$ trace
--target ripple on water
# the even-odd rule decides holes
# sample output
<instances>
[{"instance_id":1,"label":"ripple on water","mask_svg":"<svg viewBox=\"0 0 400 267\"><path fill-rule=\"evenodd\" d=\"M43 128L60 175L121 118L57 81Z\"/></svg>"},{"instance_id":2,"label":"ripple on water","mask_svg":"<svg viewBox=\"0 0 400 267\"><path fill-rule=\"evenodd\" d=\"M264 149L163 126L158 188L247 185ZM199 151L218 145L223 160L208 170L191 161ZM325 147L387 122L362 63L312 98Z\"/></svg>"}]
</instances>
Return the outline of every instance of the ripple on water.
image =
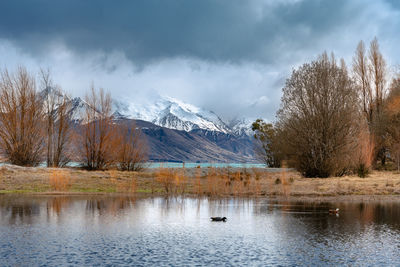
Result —
<instances>
[{"instance_id":1,"label":"ripple on water","mask_svg":"<svg viewBox=\"0 0 400 267\"><path fill-rule=\"evenodd\" d=\"M378 203L363 204L355 203L316 204L308 203L278 203L265 200L238 200L232 199L218 200L196 199L134 199L130 198L102 197L86 199L85 197L64 197L63 206L52 209L51 204L55 197L24 197L14 200L0 197L0 262L5 266L52 265L50 266L89 265L163 266L170 265L176 266L197 265L205 266L214 265L234 266L242 265L400 265L398 253L400 246L400 205L395 203L386 204ZM343 212L338 216L329 215L326 211L331 206L338 206ZM228 216L228 222L210 222L209 216ZM22 202L24 209L13 208L13 204L20 207ZM35 206L29 209L29 205Z\"/></svg>"}]
</instances>

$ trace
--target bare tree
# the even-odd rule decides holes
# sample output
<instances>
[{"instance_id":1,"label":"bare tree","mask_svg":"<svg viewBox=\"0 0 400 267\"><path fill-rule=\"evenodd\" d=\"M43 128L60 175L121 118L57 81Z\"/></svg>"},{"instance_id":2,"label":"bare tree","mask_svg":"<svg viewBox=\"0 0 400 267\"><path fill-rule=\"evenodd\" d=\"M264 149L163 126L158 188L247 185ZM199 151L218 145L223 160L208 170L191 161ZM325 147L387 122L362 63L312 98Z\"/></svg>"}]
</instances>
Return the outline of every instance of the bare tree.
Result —
<instances>
[{"instance_id":1,"label":"bare tree","mask_svg":"<svg viewBox=\"0 0 400 267\"><path fill-rule=\"evenodd\" d=\"M5 70L1 73L0 90L0 105L1 109L0 116L0 144L2 151L10 162L14 164L26 166L36 166L41 162L44 142L43 125L43 110L41 100L36 90L36 85L34 77L29 74L25 68L19 67L16 73L12 74Z\"/></svg>"},{"instance_id":2,"label":"bare tree","mask_svg":"<svg viewBox=\"0 0 400 267\"><path fill-rule=\"evenodd\" d=\"M384 107L384 99L386 95L387 91L386 83L387 75L386 63L379 49L380 48L376 37L370 44L369 55L371 79L373 84L375 95L375 113L374 117L372 121L372 132L375 138L376 154L376 159L380 160L382 165L385 165L388 143L386 132L386 118L383 113Z\"/></svg>"},{"instance_id":3,"label":"bare tree","mask_svg":"<svg viewBox=\"0 0 400 267\"><path fill-rule=\"evenodd\" d=\"M134 124L130 127L122 124L118 126L119 137L118 144L118 148L116 151L116 162L117 166L120 170L133 171L139 171L143 169L147 158L147 147L144 140L141 135L140 129L136 128L136 125Z\"/></svg>"},{"instance_id":4,"label":"bare tree","mask_svg":"<svg viewBox=\"0 0 400 267\"><path fill-rule=\"evenodd\" d=\"M70 122L71 120L69 112L71 104L66 94L59 88L53 84L50 76L50 72L42 69L41 72L41 81L43 90L42 92L42 96L44 100L44 104L46 123L46 128L47 136L46 140L47 144L46 162L48 167L62 167L69 163L71 157L69 149L70 141Z\"/></svg>"},{"instance_id":5,"label":"bare tree","mask_svg":"<svg viewBox=\"0 0 400 267\"><path fill-rule=\"evenodd\" d=\"M108 169L114 162L115 154L113 144L116 134L112 120L111 105L111 97L109 93L105 94L103 89L96 91L92 85L90 92L86 95L85 100L86 104L84 114L83 124L81 132L81 136L78 149L79 149L81 157L84 167L92 170L97 169Z\"/></svg>"},{"instance_id":6,"label":"bare tree","mask_svg":"<svg viewBox=\"0 0 400 267\"><path fill-rule=\"evenodd\" d=\"M351 167L354 153L357 143L359 114L357 104L357 96L353 81L348 75L344 66L339 67L333 55L330 59L325 52L318 60L303 65L298 70L294 70L283 89L282 105L278 113L278 120L276 126L280 132L280 136L286 145L283 149L286 156L301 173L307 177L327 177L331 175L341 175Z\"/></svg>"},{"instance_id":7,"label":"bare tree","mask_svg":"<svg viewBox=\"0 0 400 267\"><path fill-rule=\"evenodd\" d=\"M387 72L386 63L381 52L380 52L377 37L371 43L367 54L363 41L358 44L355 55L353 58L353 74L359 90L362 105L362 109L370 126L372 126L374 119L379 116L383 110L384 99L387 93Z\"/></svg>"},{"instance_id":8,"label":"bare tree","mask_svg":"<svg viewBox=\"0 0 400 267\"><path fill-rule=\"evenodd\" d=\"M361 104L362 110L367 120L369 125L371 124L373 116L373 95L370 83L369 66L368 60L365 49L364 42L360 41L357 47L355 55L353 58L353 76L358 86L360 96L361 100Z\"/></svg>"},{"instance_id":9,"label":"bare tree","mask_svg":"<svg viewBox=\"0 0 400 267\"><path fill-rule=\"evenodd\" d=\"M386 66L386 62L383 57L382 53L380 52L377 38L375 37L373 41L371 42L369 52L369 59L370 63L369 70L371 74L372 81L374 85L375 95L375 105L376 113L379 114L382 112L383 107L383 100L385 96L387 90L386 85L387 71Z\"/></svg>"},{"instance_id":10,"label":"bare tree","mask_svg":"<svg viewBox=\"0 0 400 267\"><path fill-rule=\"evenodd\" d=\"M390 87L390 92L386 100L385 111L385 116L387 119L386 130L389 136L388 147L392 159L396 162L398 169L400 165L400 73L393 80Z\"/></svg>"},{"instance_id":11,"label":"bare tree","mask_svg":"<svg viewBox=\"0 0 400 267\"><path fill-rule=\"evenodd\" d=\"M360 97L362 110L364 114L369 127L370 134L374 143L375 151L374 161L375 163L379 158L383 166L386 160L388 137L385 130L387 122L384 112L385 99L388 90L387 83L387 79L388 73L386 63L380 50L377 38L371 41L368 53L365 50L364 43L360 41L353 59L353 76L356 82Z\"/></svg>"}]
</instances>

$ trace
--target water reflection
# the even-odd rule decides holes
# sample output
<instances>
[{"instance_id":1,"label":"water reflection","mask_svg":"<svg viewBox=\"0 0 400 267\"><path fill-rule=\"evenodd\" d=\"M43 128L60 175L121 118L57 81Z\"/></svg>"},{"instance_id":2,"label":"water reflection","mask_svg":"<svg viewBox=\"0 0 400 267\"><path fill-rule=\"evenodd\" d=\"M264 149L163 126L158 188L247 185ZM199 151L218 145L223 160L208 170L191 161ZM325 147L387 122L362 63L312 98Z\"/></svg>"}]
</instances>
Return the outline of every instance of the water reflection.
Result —
<instances>
[{"instance_id":1,"label":"water reflection","mask_svg":"<svg viewBox=\"0 0 400 267\"><path fill-rule=\"evenodd\" d=\"M114 196L0 196L0 261L15 265L94 265L99 264L122 265L210 265L249 265L293 265L297 264L316 265L328 264L363 265L371 265L400 264L400 260L397 255L400 244L400 202L375 202L359 203L355 202L319 203L230 198L222 199L194 198L141 198ZM228 223L212 223L208 218L212 216L228 216ZM339 216L329 214L328 210L336 207L340 209Z\"/></svg>"},{"instance_id":2,"label":"water reflection","mask_svg":"<svg viewBox=\"0 0 400 267\"><path fill-rule=\"evenodd\" d=\"M136 199L133 197L113 197L111 198L92 198L86 200L86 207L85 209L87 213L94 215L111 215L116 216L121 212L127 209L133 209L135 204Z\"/></svg>"}]
</instances>

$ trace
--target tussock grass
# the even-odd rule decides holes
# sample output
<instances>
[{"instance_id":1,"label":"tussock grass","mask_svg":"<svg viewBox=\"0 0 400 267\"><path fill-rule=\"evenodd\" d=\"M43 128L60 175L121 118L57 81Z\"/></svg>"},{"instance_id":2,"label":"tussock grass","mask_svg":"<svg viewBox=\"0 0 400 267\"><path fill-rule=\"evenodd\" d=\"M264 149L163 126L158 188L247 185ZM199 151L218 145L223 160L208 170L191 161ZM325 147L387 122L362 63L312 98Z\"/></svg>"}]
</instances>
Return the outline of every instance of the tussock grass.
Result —
<instances>
[{"instance_id":1,"label":"tussock grass","mask_svg":"<svg viewBox=\"0 0 400 267\"><path fill-rule=\"evenodd\" d=\"M71 186L71 182L69 177L67 175L64 170L52 170L50 174L49 182L50 184L50 188L55 191L68 191Z\"/></svg>"},{"instance_id":2,"label":"tussock grass","mask_svg":"<svg viewBox=\"0 0 400 267\"><path fill-rule=\"evenodd\" d=\"M116 170L104 171L89 171L71 168L60 169L50 168L25 168L9 166L0 169L0 193L58 192L105 193L116 193L133 194L137 193L148 194L179 195L191 195L217 197L232 196L272 196L276 195L289 197L294 196L328 196L351 195L391 195L400 194L400 175L394 172L373 172L366 178L360 178L355 175L351 176L324 178L303 178L298 173L290 171L270 172L260 168L245 169L239 168L177 168L173 169L167 168L151 169L141 172L124 172Z\"/></svg>"}]
</instances>

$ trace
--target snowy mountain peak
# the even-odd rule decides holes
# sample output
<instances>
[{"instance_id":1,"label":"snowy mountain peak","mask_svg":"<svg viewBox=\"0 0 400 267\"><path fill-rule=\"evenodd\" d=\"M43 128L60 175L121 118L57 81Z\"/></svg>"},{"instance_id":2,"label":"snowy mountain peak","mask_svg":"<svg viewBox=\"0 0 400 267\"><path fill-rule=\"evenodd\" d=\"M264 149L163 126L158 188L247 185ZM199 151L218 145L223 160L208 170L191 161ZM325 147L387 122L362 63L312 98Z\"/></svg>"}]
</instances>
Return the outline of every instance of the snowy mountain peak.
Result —
<instances>
[{"instance_id":1,"label":"snowy mountain peak","mask_svg":"<svg viewBox=\"0 0 400 267\"><path fill-rule=\"evenodd\" d=\"M115 119L137 119L150 122L159 126L188 132L196 129L200 129L238 135L252 135L251 125L253 120L243 119L236 119L227 124L215 113L170 97L161 97L153 102L134 102L117 100L113 100L113 114ZM69 111L71 118L75 121L82 121L88 104L79 97L71 98L52 88L47 88L39 93L44 101L45 108L53 101L59 101L63 98L70 102Z\"/></svg>"},{"instance_id":2,"label":"snowy mountain peak","mask_svg":"<svg viewBox=\"0 0 400 267\"><path fill-rule=\"evenodd\" d=\"M126 118L143 120L148 121L160 126L179 130L190 131L196 129L203 129L213 131L217 131L226 133L230 133L230 129L215 113L206 110L170 97L163 97L152 103L125 103L121 101L114 101L115 113Z\"/></svg>"},{"instance_id":3,"label":"snowy mountain peak","mask_svg":"<svg viewBox=\"0 0 400 267\"><path fill-rule=\"evenodd\" d=\"M82 121L85 115L85 111L88 106L86 102L79 97L72 98L65 94L61 91L56 88L52 87L48 87L39 92L39 97L43 100L43 104L44 112L46 112L50 109L58 109L59 105L65 100L68 104L68 108L67 112L72 120L78 122Z\"/></svg>"},{"instance_id":4,"label":"snowy mountain peak","mask_svg":"<svg viewBox=\"0 0 400 267\"><path fill-rule=\"evenodd\" d=\"M236 118L232 120L231 120L228 125L232 129L232 133L236 135L246 135L250 136L253 135L252 126L252 125L255 120L250 119L246 118L239 118L241 119Z\"/></svg>"}]
</instances>

